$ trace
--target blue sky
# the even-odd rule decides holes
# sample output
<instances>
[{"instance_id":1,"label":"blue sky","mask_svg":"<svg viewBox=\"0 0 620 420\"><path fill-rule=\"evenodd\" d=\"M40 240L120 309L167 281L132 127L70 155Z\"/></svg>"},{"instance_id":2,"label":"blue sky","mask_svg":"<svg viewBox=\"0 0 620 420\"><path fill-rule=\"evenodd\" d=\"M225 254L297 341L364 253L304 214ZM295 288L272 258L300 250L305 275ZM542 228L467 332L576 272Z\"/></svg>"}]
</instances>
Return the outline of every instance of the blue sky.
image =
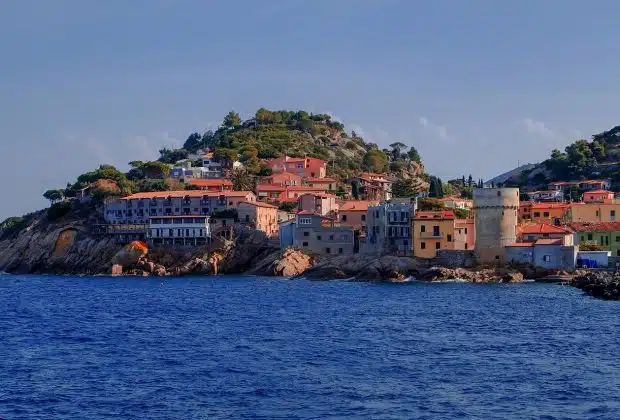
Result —
<instances>
[{"instance_id":1,"label":"blue sky","mask_svg":"<svg viewBox=\"0 0 620 420\"><path fill-rule=\"evenodd\" d=\"M3 148L0 158L0 174L5 180L5 198L0 205L0 219L44 207L42 191L62 185L103 162L125 168L129 160L156 158L159 147L180 145L189 133L216 126L231 108L247 118L260 107L328 112L369 140L385 145L397 140L417 147L429 172L447 178L469 173L486 179L522 163L543 160L551 150L618 124L620 58L616 57L619 32L620 1L547 0L510 2L492 0L446 1L366 0L162 1L22 0L0 2L0 133Z\"/></svg>"}]
</instances>

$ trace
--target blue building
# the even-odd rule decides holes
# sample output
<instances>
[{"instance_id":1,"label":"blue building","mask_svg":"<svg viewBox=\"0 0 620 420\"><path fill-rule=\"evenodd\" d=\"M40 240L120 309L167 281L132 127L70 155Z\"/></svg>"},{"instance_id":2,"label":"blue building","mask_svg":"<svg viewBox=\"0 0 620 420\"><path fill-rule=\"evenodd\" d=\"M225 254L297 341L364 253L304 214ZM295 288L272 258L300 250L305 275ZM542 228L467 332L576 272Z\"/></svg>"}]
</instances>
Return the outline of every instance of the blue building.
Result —
<instances>
[{"instance_id":1,"label":"blue building","mask_svg":"<svg viewBox=\"0 0 620 420\"><path fill-rule=\"evenodd\" d=\"M279 227L279 231L280 249L283 250L292 246L295 244L296 232L296 219L291 219L289 220L285 220L280 222Z\"/></svg>"}]
</instances>

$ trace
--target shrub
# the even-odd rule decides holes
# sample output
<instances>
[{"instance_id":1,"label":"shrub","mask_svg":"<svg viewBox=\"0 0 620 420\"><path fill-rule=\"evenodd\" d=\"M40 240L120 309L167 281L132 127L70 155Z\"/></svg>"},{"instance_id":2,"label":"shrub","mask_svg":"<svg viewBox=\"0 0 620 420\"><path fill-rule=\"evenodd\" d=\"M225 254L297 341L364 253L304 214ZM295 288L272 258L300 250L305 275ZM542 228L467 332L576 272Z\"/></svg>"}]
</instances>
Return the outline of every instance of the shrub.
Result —
<instances>
[{"instance_id":1,"label":"shrub","mask_svg":"<svg viewBox=\"0 0 620 420\"><path fill-rule=\"evenodd\" d=\"M71 211L72 207L72 201L64 201L57 203L53 204L47 211L47 217L49 221L55 221L65 216Z\"/></svg>"}]
</instances>

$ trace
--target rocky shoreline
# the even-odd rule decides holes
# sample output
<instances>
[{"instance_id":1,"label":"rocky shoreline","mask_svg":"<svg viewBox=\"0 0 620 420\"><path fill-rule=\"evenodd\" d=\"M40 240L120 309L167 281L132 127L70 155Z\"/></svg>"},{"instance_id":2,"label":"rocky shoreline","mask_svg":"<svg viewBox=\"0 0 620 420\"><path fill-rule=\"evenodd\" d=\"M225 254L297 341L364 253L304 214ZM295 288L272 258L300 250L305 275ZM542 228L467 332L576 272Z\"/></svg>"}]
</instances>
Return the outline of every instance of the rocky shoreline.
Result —
<instances>
[{"instance_id":1,"label":"rocky shoreline","mask_svg":"<svg viewBox=\"0 0 620 420\"><path fill-rule=\"evenodd\" d=\"M620 275L606 272L583 272L572 274L523 266L456 268L433 266L428 260L406 257L389 256L375 257L359 254L329 258L309 255L295 249L280 250L267 245L261 231L246 231L234 241L221 240L203 248L183 251L162 248L148 249L143 243L133 243L121 247L110 237L92 235L91 224L100 222L92 208L78 208L62 220L50 222L42 211L29 225L17 232L0 232L0 271L15 274L170 276L232 274L302 278L320 281L341 279L356 281L397 283L413 279L431 282L442 282L456 279L473 283L489 283L520 282L525 280L562 281L582 290L588 295L603 299L620 299Z\"/></svg>"}]
</instances>

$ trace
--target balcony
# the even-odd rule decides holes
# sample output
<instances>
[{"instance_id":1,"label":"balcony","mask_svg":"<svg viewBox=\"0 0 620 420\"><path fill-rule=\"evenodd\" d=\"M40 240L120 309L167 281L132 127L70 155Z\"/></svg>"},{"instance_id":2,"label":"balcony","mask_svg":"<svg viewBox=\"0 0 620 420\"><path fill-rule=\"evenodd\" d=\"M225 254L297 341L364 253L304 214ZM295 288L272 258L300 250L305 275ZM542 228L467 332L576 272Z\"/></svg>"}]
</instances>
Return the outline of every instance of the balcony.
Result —
<instances>
[{"instance_id":1,"label":"balcony","mask_svg":"<svg viewBox=\"0 0 620 420\"><path fill-rule=\"evenodd\" d=\"M434 232L423 232L418 234L421 239L439 239L444 238L445 235L439 232L440 233Z\"/></svg>"}]
</instances>

